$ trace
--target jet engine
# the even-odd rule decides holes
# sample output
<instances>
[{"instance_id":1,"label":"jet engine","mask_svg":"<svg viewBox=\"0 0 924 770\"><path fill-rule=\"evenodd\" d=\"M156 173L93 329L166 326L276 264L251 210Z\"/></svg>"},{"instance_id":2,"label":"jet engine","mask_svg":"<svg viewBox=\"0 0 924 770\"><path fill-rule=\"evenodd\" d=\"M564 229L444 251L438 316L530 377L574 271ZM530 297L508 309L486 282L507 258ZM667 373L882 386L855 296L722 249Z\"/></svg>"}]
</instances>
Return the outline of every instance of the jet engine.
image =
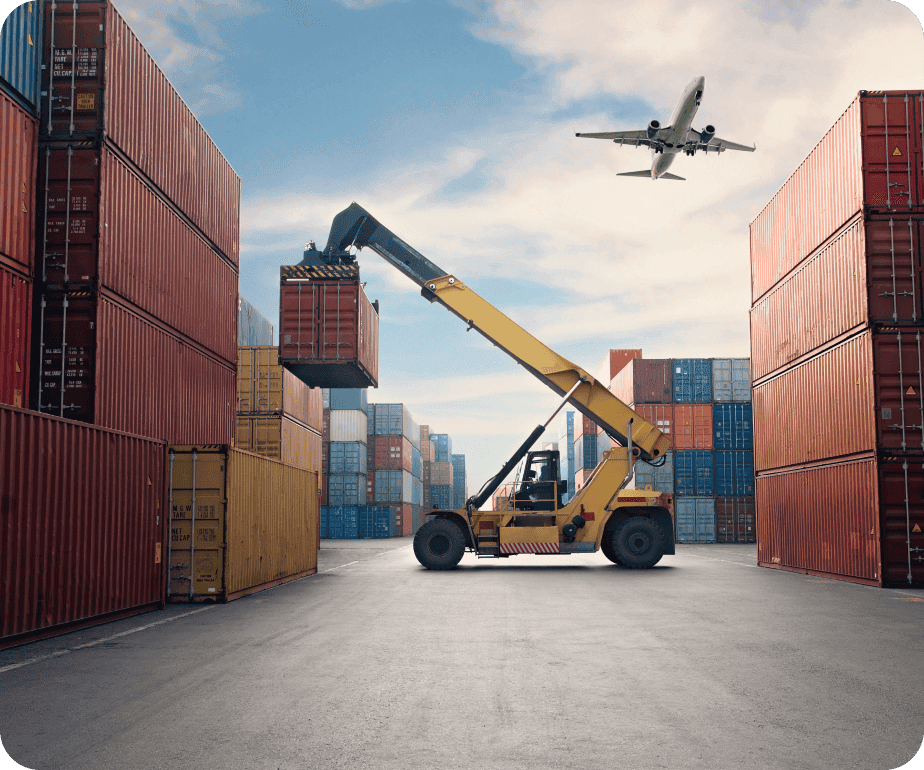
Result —
<instances>
[{"instance_id":1,"label":"jet engine","mask_svg":"<svg viewBox=\"0 0 924 770\"><path fill-rule=\"evenodd\" d=\"M700 133L701 137L701 142L706 145L715 135L715 127L711 125L707 125Z\"/></svg>"},{"instance_id":2,"label":"jet engine","mask_svg":"<svg viewBox=\"0 0 924 770\"><path fill-rule=\"evenodd\" d=\"M660 122L656 120L652 120L649 124L646 130L647 134L647 138L650 140L654 140L659 132L661 128Z\"/></svg>"}]
</instances>

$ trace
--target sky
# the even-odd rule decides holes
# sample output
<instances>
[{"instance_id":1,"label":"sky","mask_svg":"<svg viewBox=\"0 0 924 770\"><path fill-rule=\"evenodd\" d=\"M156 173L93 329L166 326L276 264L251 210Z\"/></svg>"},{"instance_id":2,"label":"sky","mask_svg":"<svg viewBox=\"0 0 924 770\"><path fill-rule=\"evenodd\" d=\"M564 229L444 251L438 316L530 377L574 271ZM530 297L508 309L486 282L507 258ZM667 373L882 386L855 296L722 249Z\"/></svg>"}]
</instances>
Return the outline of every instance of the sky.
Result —
<instances>
[{"instance_id":1,"label":"sky","mask_svg":"<svg viewBox=\"0 0 924 770\"><path fill-rule=\"evenodd\" d=\"M306 241L326 242L332 218L353 201L566 358L596 374L609 348L639 348L649 357L748 357L750 285L748 225L861 90L924 88L924 31L913 10L893 0L699 2L692 0L557 1L469 0L160 0L119 0L116 5L242 178L240 292L278 327L279 266L299 262ZM368 249L358 258L367 294L381 304L379 387L369 393L370 403L405 402L418 422L452 436L454 451L466 455L471 493L495 472L529 432L558 406L559 398L444 309L421 299L418 288ZM696 75L706 76L705 94L693 128L712 123L724 139L757 146L757 152L679 158L670 169L685 182L618 177L616 173L650 168L649 151L574 137L575 132L639 129L655 118L666 123L684 86ZM924 2L909 3L924 18ZM541 441L558 440L551 428Z\"/></svg>"}]
</instances>

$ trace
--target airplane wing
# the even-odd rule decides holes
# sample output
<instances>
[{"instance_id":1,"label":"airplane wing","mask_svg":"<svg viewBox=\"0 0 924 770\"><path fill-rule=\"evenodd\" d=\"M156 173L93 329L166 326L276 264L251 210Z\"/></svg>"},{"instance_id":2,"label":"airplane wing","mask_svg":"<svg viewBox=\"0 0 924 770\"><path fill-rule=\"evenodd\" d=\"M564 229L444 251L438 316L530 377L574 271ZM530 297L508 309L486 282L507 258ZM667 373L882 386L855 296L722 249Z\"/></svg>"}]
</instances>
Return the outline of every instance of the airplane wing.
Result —
<instances>
[{"instance_id":1,"label":"airplane wing","mask_svg":"<svg viewBox=\"0 0 924 770\"><path fill-rule=\"evenodd\" d=\"M639 146L648 147L652 146L652 141L648 139L646 130L637 130L633 131L622 131L595 133L576 133L577 137L605 139L612 140L618 144L624 144L632 146Z\"/></svg>"},{"instance_id":2,"label":"airplane wing","mask_svg":"<svg viewBox=\"0 0 924 770\"><path fill-rule=\"evenodd\" d=\"M697 145L695 149L706 152L715 152L720 153L728 150L732 150L752 152L756 150L756 146L748 146L739 144L713 136L707 143L703 143L700 132L690 129L688 136L688 143Z\"/></svg>"}]
</instances>

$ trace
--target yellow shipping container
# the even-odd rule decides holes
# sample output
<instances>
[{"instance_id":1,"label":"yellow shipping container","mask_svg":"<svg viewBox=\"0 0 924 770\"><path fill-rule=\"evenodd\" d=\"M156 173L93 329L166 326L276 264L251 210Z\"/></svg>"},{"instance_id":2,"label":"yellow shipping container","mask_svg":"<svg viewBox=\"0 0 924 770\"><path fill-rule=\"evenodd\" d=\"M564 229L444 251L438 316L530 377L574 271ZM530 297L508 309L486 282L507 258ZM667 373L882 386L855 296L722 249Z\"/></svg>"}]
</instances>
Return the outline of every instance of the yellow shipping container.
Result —
<instances>
[{"instance_id":1,"label":"yellow shipping container","mask_svg":"<svg viewBox=\"0 0 924 770\"><path fill-rule=\"evenodd\" d=\"M322 429L322 389L309 387L281 365L278 359L278 347L238 347L237 410L239 414L286 414L320 433Z\"/></svg>"},{"instance_id":2,"label":"yellow shipping container","mask_svg":"<svg viewBox=\"0 0 924 770\"><path fill-rule=\"evenodd\" d=\"M316 572L319 522L317 474L250 453L219 445L169 447L170 521L168 601L226 601Z\"/></svg>"},{"instance_id":3,"label":"yellow shipping container","mask_svg":"<svg viewBox=\"0 0 924 770\"><path fill-rule=\"evenodd\" d=\"M271 416L238 416L235 446L241 449L278 460L287 464L317 473L321 470L321 436L303 425L284 415Z\"/></svg>"}]
</instances>

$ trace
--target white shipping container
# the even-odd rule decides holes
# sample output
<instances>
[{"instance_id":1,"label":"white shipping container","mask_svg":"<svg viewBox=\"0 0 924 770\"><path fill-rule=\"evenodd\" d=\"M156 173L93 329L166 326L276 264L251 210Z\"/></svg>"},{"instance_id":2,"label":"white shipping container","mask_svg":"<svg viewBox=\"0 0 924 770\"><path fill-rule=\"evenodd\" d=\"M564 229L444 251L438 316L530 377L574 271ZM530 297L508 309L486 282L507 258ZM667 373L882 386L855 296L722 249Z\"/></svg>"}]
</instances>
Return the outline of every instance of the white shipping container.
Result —
<instances>
[{"instance_id":1,"label":"white shipping container","mask_svg":"<svg viewBox=\"0 0 924 770\"><path fill-rule=\"evenodd\" d=\"M363 444L367 444L367 418L366 413L360 410L330 410L330 442L359 442Z\"/></svg>"},{"instance_id":2,"label":"white shipping container","mask_svg":"<svg viewBox=\"0 0 924 770\"><path fill-rule=\"evenodd\" d=\"M740 359L713 359L713 400L717 402L747 402L751 400L750 374L750 359L744 358Z\"/></svg>"},{"instance_id":3,"label":"white shipping container","mask_svg":"<svg viewBox=\"0 0 924 770\"><path fill-rule=\"evenodd\" d=\"M402 502L409 503L413 503L414 478L411 473L402 470Z\"/></svg>"},{"instance_id":4,"label":"white shipping container","mask_svg":"<svg viewBox=\"0 0 924 770\"><path fill-rule=\"evenodd\" d=\"M430 479L431 485L442 485L451 486L453 483L453 468L452 464L448 462L443 463L431 462Z\"/></svg>"},{"instance_id":5,"label":"white shipping container","mask_svg":"<svg viewBox=\"0 0 924 770\"><path fill-rule=\"evenodd\" d=\"M403 413L403 434L411 443L415 448L420 449L420 431L419 424L413 418L408 409L404 406Z\"/></svg>"}]
</instances>

